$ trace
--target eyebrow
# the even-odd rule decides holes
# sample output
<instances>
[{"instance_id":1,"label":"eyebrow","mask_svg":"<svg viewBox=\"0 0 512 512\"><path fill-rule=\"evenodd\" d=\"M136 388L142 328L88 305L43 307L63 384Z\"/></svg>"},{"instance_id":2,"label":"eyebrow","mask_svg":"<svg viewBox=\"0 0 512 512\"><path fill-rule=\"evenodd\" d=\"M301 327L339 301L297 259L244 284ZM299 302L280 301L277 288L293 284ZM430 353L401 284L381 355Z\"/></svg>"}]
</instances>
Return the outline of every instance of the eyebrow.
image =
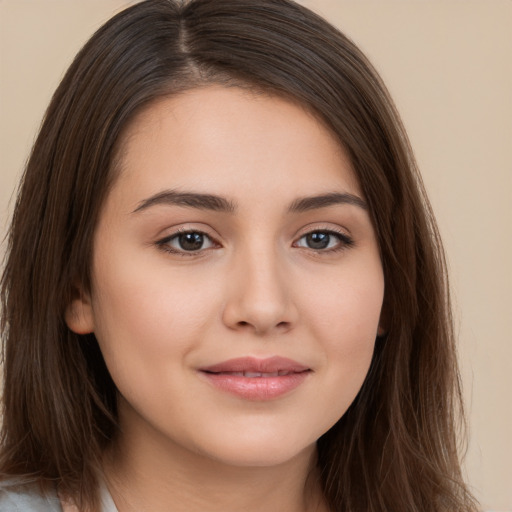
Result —
<instances>
[{"instance_id":1,"label":"eyebrow","mask_svg":"<svg viewBox=\"0 0 512 512\"><path fill-rule=\"evenodd\" d=\"M217 195L192 192L181 192L174 190L166 190L141 201L133 213L142 211L157 205L175 205L210 211L233 213L236 211L236 204L232 201ZM341 204L347 204L357 206L365 210L369 209L366 202L358 196L348 193L343 193L334 192L295 199L290 205L288 209L289 212L303 212Z\"/></svg>"},{"instance_id":2,"label":"eyebrow","mask_svg":"<svg viewBox=\"0 0 512 512\"><path fill-rule=\"evenodd\" d=\"M294 200L289 208L289 212L303 212L316 209L328 207L333 205L346 204L357 206L367 211L368 207L365 201L356 195L348 193L339 193L335 192L325 194L301 198Z\"/></svg>"},{"instance_id":3,"label":"eyebrow","mask_svg":"<svg viewBox=\"0 0 512 512\"><path fill-rule=\"evenodd\" d=\"M136 209L132 212L135 213L144 210L156 205L175 205L188 207L198 209L231 213L235 211L235 204L227 199L216 195L187 192L180 192L173 190L167 190L154 195L140 202Z\"/></svg>"}]
</instances>

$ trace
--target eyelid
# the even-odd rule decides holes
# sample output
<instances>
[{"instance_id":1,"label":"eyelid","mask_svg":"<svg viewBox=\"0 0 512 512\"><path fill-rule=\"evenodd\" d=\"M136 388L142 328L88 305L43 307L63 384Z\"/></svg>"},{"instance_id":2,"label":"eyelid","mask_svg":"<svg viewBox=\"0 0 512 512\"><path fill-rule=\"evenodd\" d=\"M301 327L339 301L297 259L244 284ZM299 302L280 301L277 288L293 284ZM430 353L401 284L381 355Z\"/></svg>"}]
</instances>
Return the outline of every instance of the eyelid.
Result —
<instances>
[{"instance_id":1,"label":"eyelid","mask_svg":"<svg viewBox=\"0 0 512 512\"><path fill-rule=\"evenodd\" d=\"M334 226L330 225L328 226L324 225L309 225L301 230L295 238L293 245L294 246L301 249L305 249L317 253L327 253L341 251L353 246L354 244L354 240L347 230L345 230L338 226ZM325 233L336 236L340 243L335 247L323 249L317 249L295 245L306 236L313 233Z\"/></svg>"},{"instance_id":2,"label":"eyelid","mask_svg":"<svg viewBox=\"0 0 512 512\"><path fill-rule=\"evenodd\" d=\"M213 249L222 247L218 237L211 234L209 229L187 225L181 225L156 241L155 244L162 251L175 255L189 257L198 257ZM311 252L322 254L332 253L344 250L354 245L354 240L347 230L337 226L321 224L315 225L310 224L300 230L294 238L293 247L301 249L305 249ZM210 241L211 246L209 247L188 251L184 249L175 248L170 246L169 242L182 234L197 233L202 235ZM335 236L339 242L335 247L319 248L307 247L298 245L299 241L308 235L313 233L325 233Z\"/></svg>"},{"instance_id":3,"label":"eyelid","mask_svg":"<svg viewBox=\"0 0 512 512\"><path fill-rule=\"evenodd\" d=\"M190 226L180 226L156 241L155 244L161 251L175 255L189 257L197 257L214 248L220 247L221 245L217 238L210 234L207 230ZM211 247L203 248L193 251L188 251L176 248L170 246L169 242L181 235L189 233L194 233L201 234L210 241L212 245Z\"/></svg>"},{"instance_id":4,"label":"eyelid","mask_svg":"<svg viewBox=\"0 0 512 512\"><path fill-rule=\"evenodd\" d=\"M298 239L308 234L315 232L329 232L348 238L352 238L350 230L342 226L335 224L322 222L318 223L310 223L296 231L295 239Z\"/></svg>"}]
</instances>

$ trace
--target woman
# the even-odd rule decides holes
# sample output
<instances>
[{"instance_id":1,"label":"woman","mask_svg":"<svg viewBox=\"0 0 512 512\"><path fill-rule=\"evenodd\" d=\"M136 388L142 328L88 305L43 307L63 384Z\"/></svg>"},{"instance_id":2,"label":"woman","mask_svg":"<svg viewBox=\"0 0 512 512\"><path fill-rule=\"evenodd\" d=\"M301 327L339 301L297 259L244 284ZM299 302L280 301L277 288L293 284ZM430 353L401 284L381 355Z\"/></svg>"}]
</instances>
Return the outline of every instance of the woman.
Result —
<instances>
[{"instance_id":1,"label":"woman","mask_svg":"<svg viewBox=\"0 0 512 512\"><path fill-rule=\"evenodd\" d=\"M202 0L180 3L169 0L150 0L131 7L105 24L79 53L53 97L24 176L10 232L10 249L2 282L5 383L1 469L5 481L0 510L116 510L164 510L473 511L475 506L462 480L456 446L456 428L460 394L443 257L439 237L401 123L380 79L360 51L333 27L303 7L285 0Z\"/></svg>"}]
</instances>

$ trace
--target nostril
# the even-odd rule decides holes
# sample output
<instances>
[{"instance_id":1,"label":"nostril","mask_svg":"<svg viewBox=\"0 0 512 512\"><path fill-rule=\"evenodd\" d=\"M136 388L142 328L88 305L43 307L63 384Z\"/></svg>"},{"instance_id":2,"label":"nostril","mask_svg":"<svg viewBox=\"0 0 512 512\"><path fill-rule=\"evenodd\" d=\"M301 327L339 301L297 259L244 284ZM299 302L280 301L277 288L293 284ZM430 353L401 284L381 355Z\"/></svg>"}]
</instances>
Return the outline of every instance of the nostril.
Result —
<instances>
[{"instance_id":1,"label":"nostril","mask_svg":"<svg viewBox=\"0 0 512 512\"><path fill-rule=\"evenodd\" d=\"M238 322L237 323L237 327L240 328L254 327L252 323L247 321L240 321ZM283 329L288 329L290 326L290 322L284 321L282 321L275 325L276 328ZM257 328L255 327L257 331L258 329Z\"/></svg>"}]
</instances>

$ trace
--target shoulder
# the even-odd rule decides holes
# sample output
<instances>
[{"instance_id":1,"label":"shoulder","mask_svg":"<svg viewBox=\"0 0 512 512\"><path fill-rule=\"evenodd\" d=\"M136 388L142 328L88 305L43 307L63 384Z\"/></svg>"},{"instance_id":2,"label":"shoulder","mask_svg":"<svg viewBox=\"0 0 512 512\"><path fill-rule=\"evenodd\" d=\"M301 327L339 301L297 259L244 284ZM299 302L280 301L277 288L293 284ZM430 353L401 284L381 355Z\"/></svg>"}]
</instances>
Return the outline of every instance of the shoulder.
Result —
<instances>
[{"instance_id":1,"label":"shoulder","mask_svg":"<svg viewBox=\"0 0 512 512\"><path fill-rule=\"evenodd\" d=\"M61 512L60 502L55 493L46 495L41 493L37 485L33 484L22 484L11 481L0 482L0 512Z\"/></svg>"}]
</instances>

